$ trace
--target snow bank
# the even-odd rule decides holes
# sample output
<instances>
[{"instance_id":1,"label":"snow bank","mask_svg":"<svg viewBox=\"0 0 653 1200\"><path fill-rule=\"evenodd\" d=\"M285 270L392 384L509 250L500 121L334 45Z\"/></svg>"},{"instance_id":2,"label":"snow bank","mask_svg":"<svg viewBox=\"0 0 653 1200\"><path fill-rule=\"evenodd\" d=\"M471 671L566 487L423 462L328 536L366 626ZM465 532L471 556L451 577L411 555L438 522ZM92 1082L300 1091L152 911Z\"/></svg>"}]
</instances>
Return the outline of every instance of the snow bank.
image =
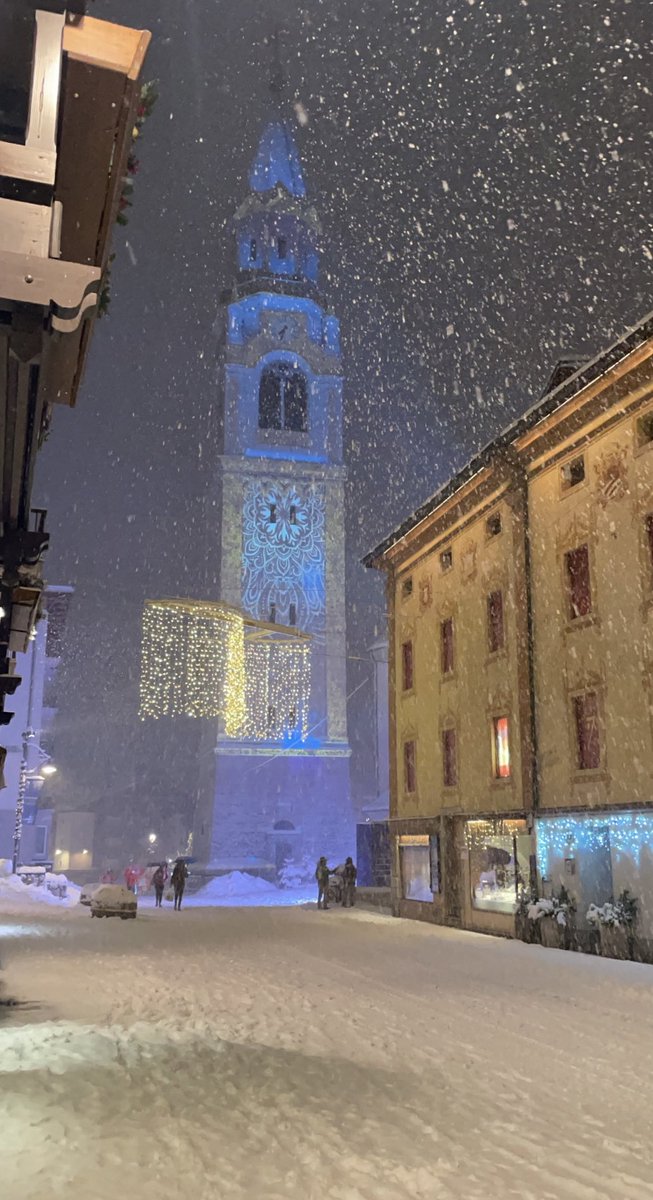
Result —
<instances>
[{"instance_id":1,"label":"snow bank","mask_svg":"<svg viewBox=\"0 0 653 1200\"><path fill-rule=\"evenodd\" d=\"M26 910L33 910L34 906L47 906L57 908L73 908L79 903L81 889L67 880L66 876L46 873L44 885L25 884L20 878L11 874L11 863L7 860L0 860L0 912L22 912ZM48 882L66 885L66 898L55 896L47 887Z\"/></svg>"},{"instance_id":2,"label":"snow bank","mask_svg":"<svg viewBox=\"0 0 653 1200\"><path fill-rule=\"evenodd\" d=\"M303 903L307 898L307 888L297 890L281 889L273 883L241 871L234 871L213 879L195 894L187 897L183 903L211 906L215 905L236 906L282 906ZM313 897L313 888L309 895Z\"/></svg>"}]
</instances>

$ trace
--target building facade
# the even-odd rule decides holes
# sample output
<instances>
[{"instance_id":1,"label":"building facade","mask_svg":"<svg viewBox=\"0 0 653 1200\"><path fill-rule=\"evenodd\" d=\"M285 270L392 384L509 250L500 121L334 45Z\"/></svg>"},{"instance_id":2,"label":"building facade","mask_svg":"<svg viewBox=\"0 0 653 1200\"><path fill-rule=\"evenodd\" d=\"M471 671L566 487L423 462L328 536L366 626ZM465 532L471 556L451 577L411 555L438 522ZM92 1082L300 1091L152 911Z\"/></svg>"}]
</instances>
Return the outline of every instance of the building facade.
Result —
<instances>
[{"instance_id":1,"label":"building facade","mask_svg":"<svg viewBox=\"0 0 653 1200\"><path fill-rule=\"evenodd\" d=\"M349 789L349 747L347 738L344 561L344 468L342 446L342 378L338 319L325 310L318 288L321 230L316 211L308 201L301 163L290 125L279 113L265 128L249 175L249 195L236 212L233 225L237 263L237 278L224 303L222 439L217 494L219 517L219 599L272 627L295 629L311 636L309 720L272 695L256 728L236 739L221 728L216 749L216 784L209 859L215 865L282 867L285 860L350 848L353 828ZM271 685L264 672L260 687Z\"/></svg>"},{"instance_id":2,"label":"building facade","mask_svg":"<svg viewBox=\"0 0 653 1200\"><path fill-rule=\"evenodd\" d=\"M69 603L74 589L69 586L48 585L42 596L42 614L29 641L27 651L17 655L17 668L23 681L14 698L15 713L7 734L7 751L4 768L4 787L0 792L0 858L12 858L17 806L23 763L26 775L19 861L30 864L54 860L53 809L43 795L44 786L56 769L56 757L53 740L53 724L58 705L57 680Z\"/></svg>"},{"instance_id":3,"label":"building facade","mask_svg":"<svg viewBox=\"0 0 653 1200\"><path fill-rule=\"evenodd\" d=\"M586 927L587 907L616 898L626 887L638 901L642 935L653 940L653 625L653 321L650 317L592 362L564 364L540 402L489 445L366 558L366 564L387 570L390 622L391 817L395 912L480 930L512 933L518 893L556 894L563 886L574 900L579 931Z\"/></svg>"}]
</instances>

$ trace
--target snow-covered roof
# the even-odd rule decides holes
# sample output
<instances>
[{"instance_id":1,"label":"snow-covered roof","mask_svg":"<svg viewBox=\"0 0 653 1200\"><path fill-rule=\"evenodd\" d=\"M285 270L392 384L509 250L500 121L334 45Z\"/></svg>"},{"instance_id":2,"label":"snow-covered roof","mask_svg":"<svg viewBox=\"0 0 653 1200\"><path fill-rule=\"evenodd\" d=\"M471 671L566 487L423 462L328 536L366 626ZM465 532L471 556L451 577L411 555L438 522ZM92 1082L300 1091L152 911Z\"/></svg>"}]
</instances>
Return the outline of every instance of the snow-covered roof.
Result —
<instances>
[{"instance_id":1,"label":"snow-covered roof","mask_svg":"<svg viewBox=\"0 0 653 1200\"><path fill-rule=\"evenodd\" d=\"M466 463L464 467L446 482L400 525L361 560L366 567L376 567L387 552L481 471L490 465L498 451L515 442L521 435L560 408L646 341L653 338L653 311L637 325L632 327L617 341L590 361L583 363L554 388L546 392L540 400L501 432Z\"/></svg>"}]
</instances>

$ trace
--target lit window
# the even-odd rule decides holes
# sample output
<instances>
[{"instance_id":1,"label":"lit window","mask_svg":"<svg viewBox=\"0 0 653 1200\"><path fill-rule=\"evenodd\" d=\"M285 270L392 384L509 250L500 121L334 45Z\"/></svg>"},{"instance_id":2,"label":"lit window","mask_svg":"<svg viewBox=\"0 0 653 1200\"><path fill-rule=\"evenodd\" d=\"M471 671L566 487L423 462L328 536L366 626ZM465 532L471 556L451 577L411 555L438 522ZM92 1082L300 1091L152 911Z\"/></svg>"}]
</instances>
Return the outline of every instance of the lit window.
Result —
<instances>
[{"instance_id":1,"label":"lit window","mask_svg":"<svg viewBox=\"0 0 653 1200\"><path fill-rule=\"evenodd\" d=\"M449 548L440 554L440 565L443 572L447 571L452 567L453 561L453 552L451 548Z\"/></svg>"},{"instance_id":2,"label":"lit window","mask_svg":"<svg viewBox=\"0 0 653 1200\"><path fill-rule=\"evenodd\" d=\"M453 618L448 618L441 622L441 671L443 675L448 675L454 672L454 629Z\"/></svg>"},{"instance_id":3,"label":"lit window","mask_svg":"<svg viewBox=\"0 0 653 1200\"><path fill-rule=\"evenodd\" d=\"M290 603L289 608L289 626L295 626L297 621L296 608L296 603Z\"/></svg>"},{"instance_id":4,"label":"lit window","mask_svg":"<svg viewBox=\"0 0 653 1200\"><path fill-rule=\"evenodd\" d=\"M592 612L592 604L590 578L589 550L586 544L568 552L565 556L569 603L569 615L572 620L586 616Z\"/></svg>"},{"instance_id":5,"label":"lit window","mask_svg":"<svg viewBox=\"0 0 653 1200\"><path fill-rule=\"evenodd\" d=\"M402 581L401 587L401 591L402 599L407 599L412 595L413 589L413 583L412 576Z\"/></svg>"},{"instance_id":6,"label":"lit window","mask_svg":"<svg viewBox=\"0 0 653 1200\"><path fill-rule=\"evenodd\" d=\"M290 524L295 525L297 524L297 510L296 505L292 504L289 508L289 520Z\"/></svg>"},{"instance_id":7,"label":"lit window","mask_svg":"<svg viewBox=\"0 0 653 1200\"><path fill-rule=\"evenodd\" d=\"M637 422L637 439L640 446L653 442L653 412L648 412L639 418Z\"/></svg>"},{"instance_id":8,"label":"lit window","mask_svg":"<svg viewBox=\"0 0 653 1200\"><path fill-rule=\"evenodd\" d=\"M277 519L276 512L276 502L271 502L269 506L269 523L275 524Z\"/></svg>"},{"instance_id":9,"label":"lit window","mask_svg":"<svg viewBox=\"0 0 653 1200\"><path fill-rule=\"evenodd\" d=\"M511 771L509 736L509 719L506 715L493 718L493 767L495 779L505 779L510 777Z\"/></svg>"},{"instance_id":10,"label":"lit window","mask_svg":"<svg viewBox=\"0 0 653 1200\"><path fill-rule=\"evenodd\" d=\"M402 686L404 691L412 690L414 682L413 659L413 644L410 640L402 643Z\"/></svg>"},{"instance_id":11,"label":"lit window","mask_svg":"<svg viewBox=\"0 0 653 1200\"><path fill-rule=\"evenodd\" d=\"M415 748L415 742L412 740L404 742L404 788L407 793L414 793L416 789L416 771Z\"/></svg>"},{"instance_id":12,"label":"lit window","mask_svg":"<svg viewBox=\"0 0 653 1200\"><path fill-rule=\"evenodd\" d=\"M402 835L398 839L401 891L403 899L432 903L434 895L440 892L439 839L437 835Z\"/></svg>"},{"instance_id":13,"label":"lit window","mask_svg":"<svg viewBox=\"0 0 653 1200\"><path fill-rule=\"evenodd\" d=\"M598 698L596 692L587 692L574 698L574 709L577 744L577 765L579 770L594 770L599 768L601 764L599 727Z\"/></svg>"},{"instance_id":14,"label":"lit window","mask_svg":"<svg viewBox=\"0 0 653 1200\"><path fill-rule=\"evenodd\" d=\"M486 530L488 538L491 538L499 535L502 531L502 521L501 514L497 513L488 518L486 524Z\"/></svg>"},{"instance_id":15,"label":"lit window","mask_svg":"<svg viewBox=\"0 0 653 1200\"><path fill-rule=\"evenodd\" d=\"M490 653L495 653L503 649L505 642L504 627L503 598L502 591L498 590L491 593L487 599L488 643Z\"/></svg>"},{"instance_id":16,"label":"lit window","mask_svg":"<svg viewBox=\"0 0 653 1200\"><path fill-rule=\"evenodd\" d=\"M446 728L442 733L443 771L443 782L445 787L456 787L458 782L457 773L457 756L456 733L455 729L451 728Z\"/></svg>"},{"instance_id":17,"label":"lit window","mask_svg":"<svg viewBox=\"0 0 653 1200\"><path fill-rule=\"evenodd\" d=\"M278 257L281 259L285 259L287 256L287 238L283 236L278 238L277 246L278 252Z\"/></svg>"},{"instance_id":18,"label":"lit window","mask_svg":"<svg viewBox=\"0 0 653 1200\"><path fill-rule=\"evenodd\" d=\"M580 456L563 465L561 469L561 480L563 490L568 490L583 482L585 478L585 462L583 456Z\"/></svg>"},{"instance_id":19,"label":"lit window","mask_svg":"<svg viewBox=\"0 0 653 1200\"><path fill-rule=\"evenodd\" d=\"M289 710L288 724L290 729L294 729L297 724L297 711L294 706Z\"/></svg>"}]
</instances>

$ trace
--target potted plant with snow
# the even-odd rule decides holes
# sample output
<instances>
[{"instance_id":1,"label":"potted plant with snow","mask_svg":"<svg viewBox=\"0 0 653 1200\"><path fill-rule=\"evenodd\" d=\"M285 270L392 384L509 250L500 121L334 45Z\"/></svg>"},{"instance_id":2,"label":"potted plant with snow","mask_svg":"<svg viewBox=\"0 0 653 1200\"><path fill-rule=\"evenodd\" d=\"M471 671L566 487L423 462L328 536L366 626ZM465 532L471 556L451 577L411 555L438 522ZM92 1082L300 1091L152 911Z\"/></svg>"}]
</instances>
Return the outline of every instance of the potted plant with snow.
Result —
<instances>
[{"instance_id":1,"label":"potted plant with snow","mask_svg":"<svg viewBox=\"0 0 653 1200\"><path fill-rule=\"evenodd\" d=\"M523 889L518 896L515 913L515 937L527 943L540 943L540 925L538 920L533 920L529 914L530 907L536 902L536 898Z\"/></svg>"},{"instance_id":2,"label":"potted plant with snow","mask_svg":"<svg viewBox=\"0 0 653 1200\"><path fill-rule=\"evenodd\" d=\"M542 945L549 948L570 949L572 945L572 925L575 908L573 901L564 887L561 887L558 894L548 898L538 898L529 906L528 915L531 920L538 923Z\"/></svg>"},{"instance_id":3,"label":"potted plant with snow","mask_svg":"<svg viewBox=\"0 0 653 1200\"><path fill-rule=\"evenodd\" d=\"M617 900L608 902L601 906L591 905L586 915L588 923L599 930L602 956L620 959L634 958L635 927L638 909L637 899L624 889Z\"/></svg>"}]
</instances>

